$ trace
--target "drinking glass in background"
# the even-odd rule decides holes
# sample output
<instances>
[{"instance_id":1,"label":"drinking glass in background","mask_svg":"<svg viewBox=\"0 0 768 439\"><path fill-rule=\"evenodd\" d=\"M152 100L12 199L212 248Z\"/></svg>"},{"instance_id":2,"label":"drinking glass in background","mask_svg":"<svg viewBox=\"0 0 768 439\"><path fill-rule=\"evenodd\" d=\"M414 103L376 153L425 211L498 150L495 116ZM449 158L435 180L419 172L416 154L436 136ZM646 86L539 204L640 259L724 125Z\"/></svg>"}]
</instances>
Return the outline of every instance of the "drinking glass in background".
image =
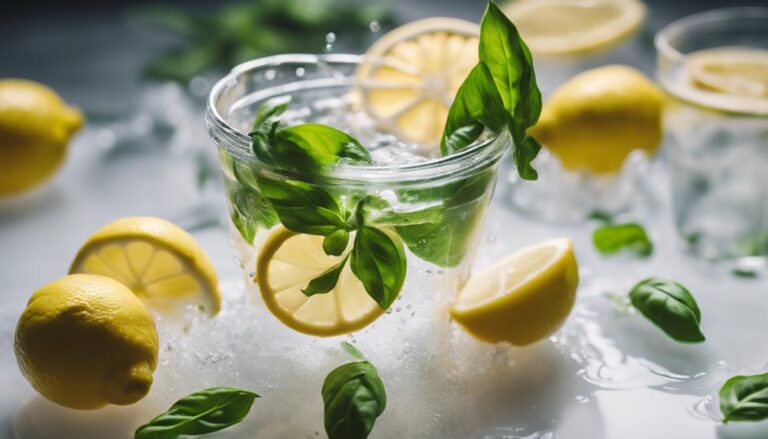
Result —
<instances>
[{"instance_id":1,"label":"drinking glass in background","mask_svg":"<svg viewBox=\"0 0 768 439\"><path fill-rule=\"evenodd\" d=\"M505 5L505 11L516 25L528 44L533 55L538 84L546 101L556 89L578 74L602 66L617 64L639 67L650 64L653 57L653 48L649 38L644 38L641 29L647 12L645 4L638 0L514 0ZM573 169L573 165L564 167L562 160L545 145L534 164L539 173L539 180L535 182L521 180L513 169L506 174L510 183L502 195L514 208L522 213L553 223L571 223L585 220L590 214L597 211L614 214L627 210L638 191L637 181L647 174L649 165L646 154L639 151L631 154L624 164L611 172L596 173L588 169Z\"/></svg>"},{"instance_id":2,"label":"drinking glass in background","mask_svg":"<svg viewBox=\"0 0 768 439\"><path fill-rule=\"evenodd\" d=\"M669 97L669 105L666 114L666 125L669 135L670 176L675 223L680 235L692 253L712 260L735 259L738 267L747 268L765 265L768 252L768 8L744 7L715 10L697 14L676 21L657 33L658 77Z\"/></svg>"}]
</instances>

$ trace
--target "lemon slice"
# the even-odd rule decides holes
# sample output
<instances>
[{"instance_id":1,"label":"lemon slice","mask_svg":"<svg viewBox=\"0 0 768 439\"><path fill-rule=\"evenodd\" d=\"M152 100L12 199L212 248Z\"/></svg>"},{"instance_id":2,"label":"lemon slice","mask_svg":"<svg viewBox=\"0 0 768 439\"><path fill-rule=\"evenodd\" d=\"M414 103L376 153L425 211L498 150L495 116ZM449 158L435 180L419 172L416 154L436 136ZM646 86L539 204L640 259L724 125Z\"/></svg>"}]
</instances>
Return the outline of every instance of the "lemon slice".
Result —
<instances>
[{"instance_id":1,"label":"lemon slice","mask_svg":"<svg viewBox=\"0 0 768 439\"><path fill-rule=\"evenodd\" d=\"M741 48L729 48L726 47L695 52L687 56L688 73L691 81L697 88L739 96L755 98L768 98L768 50Z\"/></svg>"},{"instance_id":2,"label":"lemon slice","mask_svg":"<svg viewBox=\"0 0 768 439\"><path fill-rule=\"evenodd\" d=\"M314 336L333 336L349 333L363 328L381 316L384 312L368 294L363 285L353 274L348 262L340 273L336 287L327 293L307 296L302 291L310 281L341 262L343 257L330 256L325 254L322 248L323 237L297 233L278 226L267 239L257 259L255 279L267 308L285 325L297 331Z\"/></svg>"},{"instance_id":3,"label":"lemon slice","mask_svg":"<svg viewBox=\"0 0 768 439\"><path fill-rule=\"evenodd\" d=\"M542 339L552 333L563 323L573 307L578 280L578 268L570 240L562 238L549 240L521 250L503 259L493 266L473 275L459 293L451 309L451 315L461 326L478 339L489 342L505 341L515 345L526 345Z\"/></svg>"},{"instance_id":4,"label":"lemon slice","mask_svg":"<svg viewBox=\"0 0 768 439\"><path fill-rule=\"evenodd\" d=\"M415 21L394 29L375 42L366 53L357 73L360 84L362 105L366 112L376 120L380 129L393 134L404 141L421 145L420 153L429 153L440 141L448 111L460 86L478 60L479 25L461 19L438 17Z\"/></svg>"},{"instance_id":5,"label":"lemon slice","mask_svg":"<svg viewBox=\"0 0 768 439\"><path fill-rule=\"evenodd\" d=\"M189 234L174 224L160 218L146 217L127 217L106 225L91 236L78 252L70 268L70 273L98 274L113 278L129 287L135 294L149 302L155 308L166 311L191 302L197 303L206 314L215 315L220 309L221 297L213 265L203 250Z\"/></svg>"},{"instance_id":6,"label":"lemon slice","mask_svg":"<svg viewBox=\"0 0 768 439\"><path fill-rule=\"evenodd\" d=\"M504 8L505 12L515 24L531 51L537 54L556 55L572 55L598 51L617 44L635 32L643 21L646 11L645 4L638 0L518 0L508 3Z\"/></svg>"}]
</instances>

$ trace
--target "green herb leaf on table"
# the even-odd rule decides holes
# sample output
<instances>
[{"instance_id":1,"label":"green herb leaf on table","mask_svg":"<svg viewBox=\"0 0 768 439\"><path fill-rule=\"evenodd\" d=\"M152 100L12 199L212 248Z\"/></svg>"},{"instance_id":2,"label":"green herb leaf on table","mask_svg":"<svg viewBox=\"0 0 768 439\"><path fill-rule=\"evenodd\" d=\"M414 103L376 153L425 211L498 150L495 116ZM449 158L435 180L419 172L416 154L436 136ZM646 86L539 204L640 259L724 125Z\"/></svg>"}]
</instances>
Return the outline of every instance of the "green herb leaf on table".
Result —
<instances>
[{"instance_id":1,"label":"green herb leaf on table","mask_svg":"<svg viewBox=\"0 0 768 439\"><path fill-rule=\"evenodd\" d=\"M134 439L174 439L184 435L201 435L225 429L240 422L247 416L254 401L259 395L251 392L235 388L223 387L215 387L190 394L173 404L168 410L137 429L134 435Z\"/></svg>"},{"instance_id":2,"label":"green herb leaf on table","mask_svg":"<svg viewBox=\"0 0 768 439\"><path fill-rule=\"evenodd\" d=\"M642 281L633 287L629 294L632 305L647 318L673 339L680 342L691 343L705 342L705 338L700 329L701 313L695 299L687 289L677 282L652 277Z\"/></svg>"},{"instance_id":3,"label":"green herb leaf on table","mask_svg":"<svg viewBox=\"0 0 768 439\"><path fill-rule=\"evenodd\" d=\"M368 437L374 426L376 420L384 411L386 407L386 391L383 383L375 367L369 361L359 361L342 365L330 372L324 381L322 389L322 395L324 403L324 421L325 429L329 439L364 439Z\"/></svg>"},{"instance_id":4,"label":"green herb leaf on table","mask_svg":"<svg viewBox=\"0 0 768 439\"><path fill-rule=\"evenodd\" d=\"M340 229L324 237L323 244L322 244L324 252L328 255L336 256L340 256L348 246L349 238L349 232L346 230Z\"/></svg>"},{"instance_id":5,"label":"green herb leaf on table","mask_svg":"<svg viewBox=\"0 0 768 439\"><path fill-rule=\"evenodd\" d=\"M746 376L735 376L729 379L721 388L719 392L720 405L720 409L724 417L723 422L727 423L731 421L760 421L768 419L768 373Z\"/></svg>"},{"instance_id":6,"label":"green herb leaf on table","mask_svg":"<svg viewBox=\"0 0 768 439\"><path fill-rule=\"evenodd\" d=\"M346 226L343 212L336 199L323 189L314 185L296 181L261 178L258 183L261 193L271 204L282 224L288 229L296 232L326 236Z\"/></svg>"},{"instance_id":7,"label":"green herb leaf on table","mask_svg":"<svg viewBox=\"0 0 768 439\"><path fill-rule=\"evenodd\" d=\"M645 230L641 225L634 223L628 223L626 224L610 225L605 225L595 230L593 234L593 242L598 251L604 254L612 254L627 250L632 252L641 257L649 257L653 252L653 245Z\"/></svg>"},{"instance_id":8,"label":"green herb leaf on table","mask_svg":"<svg viewBox=\"0 0 768 439\"><path fill-rule=\"evenodd\" d=\"M351 268L356 277L362 282L369 295L375 300L382 309L388 309L397 297L403 285L406 274L406 256L401 242L396 238L376 228L368 226L362 226L357 230L351 256Z\"/></svg>"},{"instance_id":9,"label":"green herb leaf on table","mask_svg":"<svg viewBox=\"0 0 768 439\"><path fill-rule=\"evenodd\" d=\"M317 294L324 294L334 289L338 282L340 274L347 262L349 256L346 256L343 260L319 276L311 280L307 286L307 287L301 290L306 296L311 296Z\"/></svg>"},{"instance_id":10,"label":"green herb leaf on table","mask_svg":"<svg viewBox=\"0 0 768 439\"><path fill-rule=\"evenodd\" d=\"M454 102L450 108L441 142L441 154L445 156L457 152L466 147L479 138L486 128L497 131L507 124L508 115L505 110L504 106L487 65L481 62L471 71L458 90Z\"/></svg>"}]
</instances>

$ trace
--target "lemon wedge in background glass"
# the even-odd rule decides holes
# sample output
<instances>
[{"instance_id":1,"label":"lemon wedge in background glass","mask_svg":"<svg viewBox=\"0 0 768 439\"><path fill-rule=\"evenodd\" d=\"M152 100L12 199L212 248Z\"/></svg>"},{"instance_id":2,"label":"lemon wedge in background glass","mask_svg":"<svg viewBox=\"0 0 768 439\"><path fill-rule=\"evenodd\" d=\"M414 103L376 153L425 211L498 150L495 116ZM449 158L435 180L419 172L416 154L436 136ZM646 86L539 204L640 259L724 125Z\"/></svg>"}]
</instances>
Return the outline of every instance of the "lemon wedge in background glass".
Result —
<instances>
[{"instance_id":1,"label":"lemon wedge in background glass","mask_svg":"<svg viewBox=\"0 0 768 439\"><path fill-rule=\"evenodd\" d=\"M573 77L558 88L545 103L539 122L531 130L532 135L560 160L564 168L570 170L584 170L597 174L614 174L620 171L624 161L631 152L639 149L650 155L656 152L663 137L662 122L664 102L664 94L654 83L637 70L625 66L613 65L589 70Z\"/></svg>"},{"instance_id":2,"label":"lemon wedge in background glass","mask_svg":"<svg viewBox=\"0 0 768 439\"><path fill-rule=\"evenodd\" d=\"M509 2L503 7L504 11L515 24L533 54L556 55L579 55L606 49L621 42L635 32L644 20L646 9L645 4L638 0L518 0Z\"/></svg>"},{"instance_id":3,"label":"lemon wedge in background glass","mask_svg":"<svg viewBox=\"0 0 768 439\"><path fill-rule=\"evenodd\" d=\"M363 328L379 318L384 312L368 294L363 285L352 272L348 261L341 271L336 286L327 293L308 296L303 293L310 281L331 269L342 261L344 257L328 256L322 249L323 237L293 232L278 226L267 239L261 250L257 260L255 279L265 304L272 314L288 327L305 334L317 336L332 336L346 334Z\"/></svg>"},{"instance_id":4,"label":"lemon wedge in background glass","mask_svg":"<svg viewBox=\"0 0 768 439\"><path fill-rule=\"evenodd\" d=\"M46 86L32 81L17 79L0 79L0 196L7 196L17 194L34 187L48 180L61 165L65 157L68 143L71 137L82 125L82 115L77 109L67 106L55 92Z\"/></svg>"},{"instance_id":5,"label":"lemon wedge in background glass","mask_svg":"<svg viewBox=\"0 0 768 439\"><path fill-rule=\"evenodd\" d=\"M482 341L493 342L506 342L520 346L529 344L545 338L562 325L573 307L578 283L578 265L569 239L551 239L521 250L503 259L491 267L473 274L457 296L450 311L453 318L469 333Z\"/></svg>"},{"instance_id":6,"label":"lemon wedge in background glass","mask_svg":"<svg viewBox=\"0 0 768 439\"><path fill-rule=\"evenodd\" d=\"M61 405L76 409L96 409L109 404L125 405L135 403L146 395L151 387L158 356L158 337L153 320L146 306L123 284L104 276L77 274L67 276L45 286L33 294L18 321L15 337L15 352L20 370L34 388L47 399Z\"/></svg>"},{"instance_id":7,"label":"lemon wedge in background glass","mask_svg":"<svg viewBox=\"0 0 768 439\"><path fill-rule=\"evenodd\" d=\"M739 96L768 99L768 50L743 48L722 48L703 50L689 54L686 59L689 77L692 83L700 89Z\"/></svg>"},{"instance_id":8,"label":"lemon wedge in background glass","mask_svg":"<svg viewBox=\"0 0 768 439\"><path fill-rule=\"evenodd\" d=\"M217 314L220 308L221 298L217 278L212 264L205 252L188 233L174 224L160 218L148 217L127 217L106 225L91 236L78 252L70 268L70 273L96 274L110 277L126 285L137 295L159 310L168 311L188 303L196 303L203 312L211 316Z\"/></svg>"},{"instance_id":9,"label":"lemon wedge in background glass","mask_svg":"<svg viewBox=\"0 0 768 439\"><path fill-rule=\"evenodd\" d=\"M393 134L405 141L423 145L421 153L430 153L440 141L448 111L459 87L478 61L479 24L459 19L438 17L415 21L394 29L375 42L366 53L356 75L360 85L360 98L364 109L377 122L379 129Z\"/></svg>"}]
</instances>

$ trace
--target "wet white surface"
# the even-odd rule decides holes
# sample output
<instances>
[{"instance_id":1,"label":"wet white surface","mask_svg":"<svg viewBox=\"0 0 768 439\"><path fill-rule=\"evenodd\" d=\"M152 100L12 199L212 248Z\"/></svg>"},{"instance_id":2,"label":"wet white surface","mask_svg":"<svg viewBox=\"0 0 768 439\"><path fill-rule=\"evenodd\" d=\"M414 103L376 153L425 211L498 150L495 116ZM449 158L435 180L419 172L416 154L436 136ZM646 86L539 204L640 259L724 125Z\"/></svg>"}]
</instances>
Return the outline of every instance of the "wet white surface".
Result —
<instances>
[{"instance_id":1,"label":"wet white surface","mask_svg":"<svg viewBox=\"0 0 768 439\"><path fill-rule=\"evenodd\" d=\"M246 423L214 437L304 438L323 437L320 389L325 373L348 359L337 346L344 338L316 340L290 331L272 319L258 302L247 297L229 245L227 228L215 224L225 218L222 191L215 183L200 193L195 182L197 157L191 148L161 146L96 148L97 126L91 126L76 142L65 168L46 189L0 206L0 426L0 437L34 438L129 438L132 430L184 394L212 385L238 385L261 394ZM582 277L576 308L564 327L550 339L526 348L488 346L468 338L446 318L446 297L437 293L412 294L396 304L401 309L386 316L354 339L379 369L388 389L389 403L371 437L442 438L767 438L768 424L719 424L716 391L727 378L738 373L756 373L768 370L768 345L764 338L768 313L768 277L740 279L719 268L692 260L681 252L669 214L663 163L650 170L645 198L631 217L647 225L657 248L653 258L641 261L625 257L603 258L596 253L589 240L594 223L553 227L523 216L507 207L505 179L501 177L476 265L481 267L524 245L555 236L568 236L574 241ZM73 253L92 231L115 218L130 215L158 215L189 227L212 257L224 285L225 305L216 321L193 321L185 335L176 324L159 322L164 347L152 393L139 405L96 412L66 411L37 397L18 372L12 350L14 324L28 297L41 286L65 274ZM640 316L627 312L606 297L606 293L625 294L634 283L652 274L682 281L697 297L702 311L706 344L683 345L673 342ZM429 288L411 285L411 293ZM199 145L212 149L202 135Z\"/></svg>"}]
</instances>

